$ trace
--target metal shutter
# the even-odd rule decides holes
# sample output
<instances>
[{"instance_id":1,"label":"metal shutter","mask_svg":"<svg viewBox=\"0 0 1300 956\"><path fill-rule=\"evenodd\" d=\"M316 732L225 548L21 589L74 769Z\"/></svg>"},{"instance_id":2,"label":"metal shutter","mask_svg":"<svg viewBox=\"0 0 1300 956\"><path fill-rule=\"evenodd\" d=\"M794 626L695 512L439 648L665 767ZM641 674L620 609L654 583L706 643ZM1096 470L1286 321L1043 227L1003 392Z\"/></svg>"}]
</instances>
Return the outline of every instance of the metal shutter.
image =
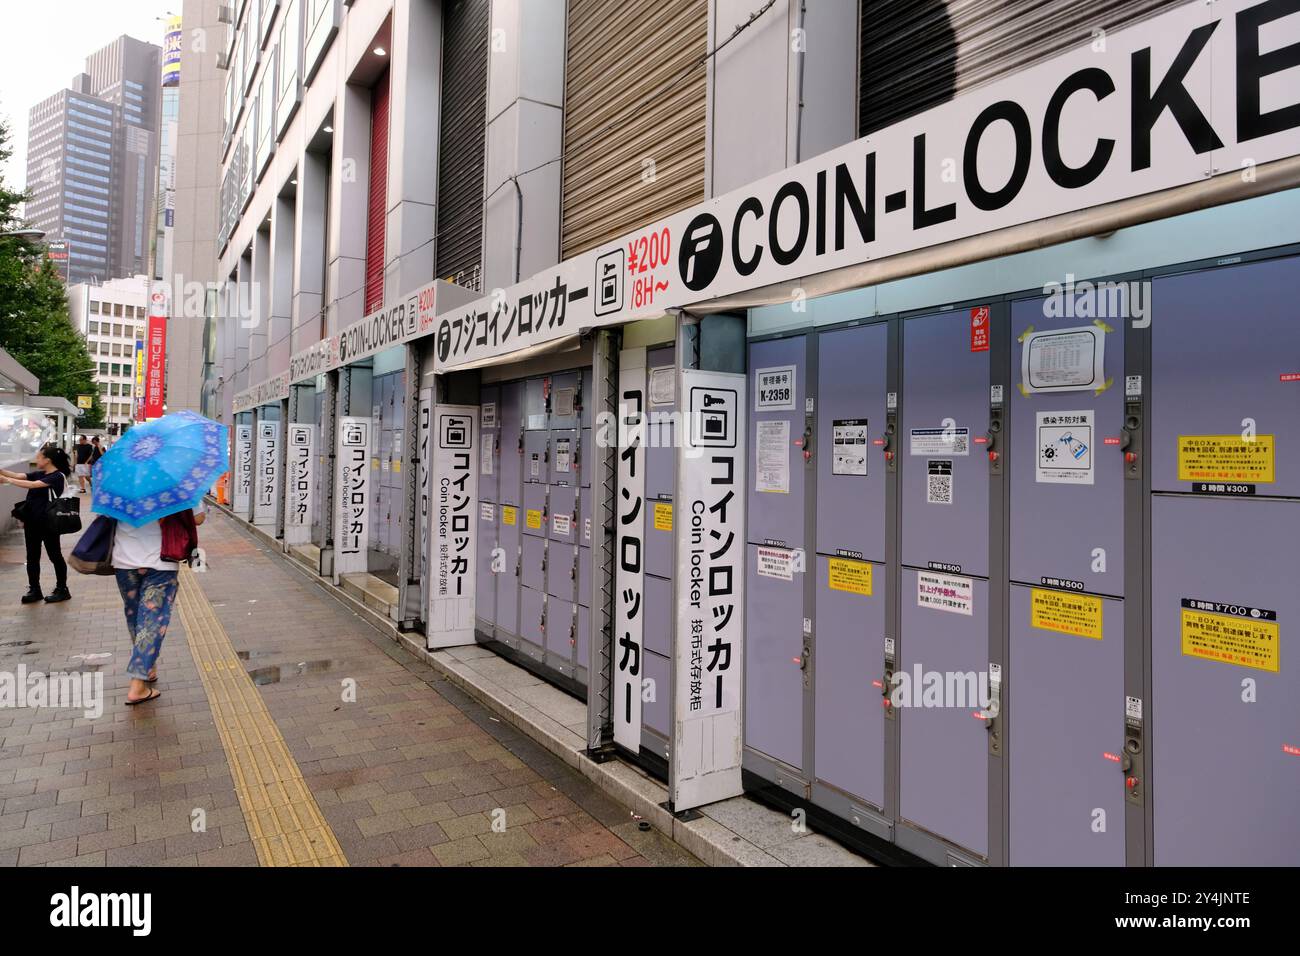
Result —
<instances>
[{"instance_id":1,"label":"metal shutter","mask_svg":"<svg viewBox=\"0 0 1300 956\"><path fill-rule=\"evenodd\" d=\"M482 231L486 101L490 0L455 0L444 5L442 77L442 105L439 154L436 263L435 274L477 291L481 290Z\"/></svg>"},{"instance_id":2,"label":"metal shutter","mask_svg":"<svg viewBox=\"0 0 1300 956\"><path fill-rule=\"evenodd\" d=\"M1011 73L1050 56L1093 40L1093 29L1113 31L1146 15L1187 2L1183 0L1022 0L1014 3L990 0L860 0L859 135L865 135L940 104L977 85Z\"/></svg>"},{"instance_id":3,"label":"metal shutter","mask_svg":"<svg viewBox=\"0 0 1300 956\"><path fill-rule=\"evenodd\" d=\"M565 89L563 170L562 258L567 258L703 199L706 102L707 0L569 0ZM648 159L654 161L654 181L644 181Z\"/></svg>"},{"instance_id":4,"label":"metal shutter","mask_svg":"<svg viewBox=\"0 0 1300 956\"><path fill-rule=\"evenodd\" d=\"M372 89L371 134L369 156L369 182L367 216L367 244L365 278L364 313L368 314L382 307L384 293L386 208L387 202L389 119L389 71L385 72Z\"/></svg>"}]
</instances>

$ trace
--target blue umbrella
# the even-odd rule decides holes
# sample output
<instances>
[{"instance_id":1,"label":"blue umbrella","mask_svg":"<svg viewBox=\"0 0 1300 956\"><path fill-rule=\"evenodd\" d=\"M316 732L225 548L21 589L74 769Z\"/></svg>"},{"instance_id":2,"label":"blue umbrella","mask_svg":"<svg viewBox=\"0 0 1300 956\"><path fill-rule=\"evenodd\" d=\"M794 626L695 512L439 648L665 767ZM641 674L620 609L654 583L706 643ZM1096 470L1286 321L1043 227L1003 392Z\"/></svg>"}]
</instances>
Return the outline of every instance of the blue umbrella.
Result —
<instances>
[{"instance_id":1,"label":"blue umbrella","mask_svg":"<svg viewBox=\"0 0 1300 956\"><path fill-rule=\"evenodd\" d=\"M93 469L92 510L137 527L166 516L197 506L213 482L228 468L227 427L190 411L182 411L133 427L107 451Z\"/></svg>"}]
</instances>

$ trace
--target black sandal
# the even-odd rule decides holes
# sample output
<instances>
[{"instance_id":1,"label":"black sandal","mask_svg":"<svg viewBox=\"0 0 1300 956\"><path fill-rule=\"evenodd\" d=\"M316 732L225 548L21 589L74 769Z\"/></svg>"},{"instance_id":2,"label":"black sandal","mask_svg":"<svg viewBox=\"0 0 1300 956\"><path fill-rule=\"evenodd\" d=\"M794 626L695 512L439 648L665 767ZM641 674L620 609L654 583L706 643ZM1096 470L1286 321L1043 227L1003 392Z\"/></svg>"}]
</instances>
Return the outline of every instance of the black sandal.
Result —
<instances>
[{"instance_id":1,"label":"black sandal","mask_svg":"<svg viewBox=\"0 0 1300 956\"><path fill-rule=\"evenodd\" d=\"M161 692L155 689L150 691L149 695L143 698L134 699L127 698L125 702L127 706L133 706L154 700L161 696Z\"/></svg>"}]
</instances>

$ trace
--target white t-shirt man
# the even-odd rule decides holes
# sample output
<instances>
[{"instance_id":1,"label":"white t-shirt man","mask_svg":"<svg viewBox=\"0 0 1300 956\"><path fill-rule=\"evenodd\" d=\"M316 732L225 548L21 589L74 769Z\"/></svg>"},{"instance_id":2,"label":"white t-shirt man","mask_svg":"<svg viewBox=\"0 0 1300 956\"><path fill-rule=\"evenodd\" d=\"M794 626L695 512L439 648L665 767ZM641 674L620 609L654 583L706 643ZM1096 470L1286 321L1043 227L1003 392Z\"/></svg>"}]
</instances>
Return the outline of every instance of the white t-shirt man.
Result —
<instances>
[{"instance_id":1,"label":"white t-shirt man","mask_svg":"<svg viewBox=\"0 0 1300 956\"><path fill-rule=\"evenodd\" d=\"M179 562L162 560L161 555L161 529L159 521L155 520L137 528L132 527L122 520L117 523L112 556L112 565L115 569L128 570L142 569L179 570ZM206 505L202 502L192 510L196 517L206 513Z\"/></svg>"}]
</instances>

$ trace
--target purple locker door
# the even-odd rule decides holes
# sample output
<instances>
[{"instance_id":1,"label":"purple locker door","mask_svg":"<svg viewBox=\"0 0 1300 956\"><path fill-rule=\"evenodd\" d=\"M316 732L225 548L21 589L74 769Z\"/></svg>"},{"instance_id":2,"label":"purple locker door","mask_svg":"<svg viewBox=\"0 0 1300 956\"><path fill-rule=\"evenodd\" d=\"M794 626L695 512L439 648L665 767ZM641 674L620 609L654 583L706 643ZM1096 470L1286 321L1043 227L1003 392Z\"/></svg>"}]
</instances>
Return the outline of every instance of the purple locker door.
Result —
<instances>
[{"instance_id":1,"label":"purple locker door","mask_svg":"<svg viewBox=\"0 0 1300 956\"><path fill-rule=\"evenodd\" d=\"M549 653L561 659L564 665L571 665L576 641L576 624L574 616L574 606L570 601L552 597L547 599L546 612L545 647Z\"/></svg>"},{"instance_id":2,"label":"purple locker door","mask_svg":"<svg viewBox=\"0 0 1300 956\"><path fill-rule=\"evenodd\" d=\"M580 390L580 373L576 370L552 375L549 426L553 429L574 429L579 427L582 416Z\"/></svg>"},{"instance_id":3,"label":"purple locker door","mask_svg":"<svg viewBox=\"0 0 1300 956\"><path fill-rule=\"evenodd\" d=\"M911 701L897 707L900 730L901 817L984 857L988 848L988 740L985 720L976 718L981 709L979 701L942 699L943 706L928 706L922 693L927 673L937 672L946 685L947 673L980 675L988 672L988 583L977 578L969 579L973 614L967 615L918 604L918 572L902 569L900 667L908 678ZM959 684L963 697L970 697L965 679ZM918 667L922 686L917 687Z\"/></svg>"},{"instance_id":4,"label":"purple locker door","mask_svg":"<svg viewBox=\"0 0 1300 956\"><path fill-rule=\"evenodd\" d=\"M645 647L666 658L672 657L671 637L674 615L672 600L672 585L669 580L647 574L644 578L644 592L643 603L644 611L643 640Z\"/></svg>"},{"instance_id":5,"label":"purple locker door","mask_svg":"<svg viewBox=\"0 0 1300 956\"><path fill-rule=\"evenodd\" d=\"M523 535L521 539L521 548L520 581L522 585L540 591L545 590L547 552L545 539L532 535Z\"/></svg>"},{"instance_id":6,"label":"purple locker door","mask_svg":"<svg viewBox=\"0 0 1300 956\"><path fill-rule=\"evenodd\" d=\"M646 700L644 693L642 704L642 720L645 727L655 732L662 737L667 738L670 721L669 706L670 669L671 665L668 658L648 650L643 656L644 665L642 679L652 681L650 699Z\"/></svg>"},{"instance_id":7,"label":"purple locker door","mask_svg":"<svg viewBox=\"0 0 1300 956\"><path fill-rule=\"evenodd\" d=\"M1152 325L1152 381L1150 385L1152 484L1154 490L1193 491L1195 479L1179 480L1179 436L1242 436L1245 419L1254 420L1257 439L1271 436L1274 481L1231 477L1230 470L1208 480L1256 485L1257 495L1300 497L1300 379L1289 377L1300 372L1300 324L1296 315L1296 291L1300 286L1300 259L1290 258L1155 279L1152 296L1158 315ZM1198 474L1195 460L1188 459L1189 474Z\"/></svg>"},{"instance_id":8,"label":"purple locker door","mask_svg":"<svg viewBox=\"0 0 1300 956\"><path fill-rule=\"evenodd\" d=\"M547 549L546 562L546 589L548 594L571 602L575 599L577 569L576 563L578 546L556 542L551 542Z\"/></svg>"},{"instance_id":9,"label":"purple locker door","mask_svg":"<svg viewBox=\"0 0 1300 956\"><path fill-rule=\"evenodd\" d=\"M541 658L541 649L545 646L544 614L546 608L543 592L530 587L524 586L519 589L520 636L525 645L523 649L532 656ZM531 649L526 645L532 645Z\"/></svg>"},{"instance_id":10,"label":"purple locker door","mask_svg":"<svg viewBox=\"0 0 1300 956\"><path fill-rule=\"evenodd\" d=\"M1010 541L1010 578L1016 581L1038 586L1045 577L1081 582L1087 592L1122 596L1124 577L1124 452L1118 444L1124 422L1124 321L1118 318L1106 320L1112 331L1104 334L1104 369L1094 389L1053 393L1021 394L1023 337L1030 330L1041 332L1086 327L1097 331L1090 318L1067 318L1047 314L1049 299L1035 298L1012 303L1012 381L1006 395L1009 419ZM1091 483L1040 480L1039 467L1043 464L1042 478L1061 477L1058 462L1080 452L1080 434L1071 428L1067 451L1061 452L1064 430L1046 423L1042 431L1044 448L1039 449L1039 415L1067 414L1088 411L1094 419L1082 435ZM1099 563L1093 552L1104 549L1105 565Z\"/></svg>"},{"instance_id":11,"label":"purple locker door","mask_svg":"<svg viewBox=\"0 0 1300 956\"><path fill-rule=\"evenodd\" d=\"M531 483L524 486L523 509L520 518L522 535L534 537L546 537L549 520L547 508L547 485Z\"/></svg>"},{"instance_id":12,"label":"purple locker door","mask_svg":"<svg viewBox=\"0 0 1300 956\"><path fill-rule=\"evenodd\" d=\"M545 480L552 485L564 485L575 487L579 483L577 467L577 461L580 455L578 444L579 432L573 429L552 430L549 446L548 474Z\"/></svg>"},{"instance_id":13,"label":"purple locker door","mask_svg":"<svg viewBox=\"0 0 1300 956\"><path fill-rule=\"evenodd\" d=\"M1100 606L1101 639L1034 627L1032 598L1035 588L1013 585L1010 589L1010 674L1016 687L1006 736L1010 775L1010 864L1014 866L1123 866L1125 862L1124 777L1119 761L1124 746L1123 601L1068 594L1069 599ZM1104 829L1098 829L1099 811L1104 811Z\"/></svg>"},{"instance_id":14,"label":"purple locker door","mask_svg":"<svg viewBox=\"0 0 1300 956\"><path fill-rule=\"evenodd\" d=\"M548 476L548 467L547 462L549 439L549 431L529 431L524 433L524 451L521 463L523 471L523 480L525 484L546 484Z\"/></svg>"},{"instance_id":15,"label":"purple locker door","mask_svg":"<svg viewBox=\"0 0 1300 956\"><path fill-rule=\"evenodd\" d=\"M746 643L745 688L746 697L744 745L801 771L803 764L803 628L802 574L795 573L791 581L757 574L758 546L750 546L746 582Z\"/></svg>"},{"instance_id":16,"label":"purple locker door","mask_svg":"<svg viewBox=\"0 0 1300 956\"><path fill-rule=\"evenodd\" d=\"M817 557L816 643L813 664L815 675L815 742L814 765L820 781L879 807L884 806L884 724L883 689L872 684L883 680L884 662L885 596L888 592L885 565L871 565L870 594L858 574L846 580L837 573L835 588L830 587L831 562L846 559ZM860 568L863 562L846 562Z\"/></svg>"},{"instance_id":17,"label":"purple locker door","mask_svg":"<svg viewBox=\"0 0 1300 956\"><path fill-rule=\"evenodd\" d=\"M589 547L579 546L578 583L577 602L584 607L590 606L593 585L591 575L591 551Z\"/></svg>"},{"instance_id":18,"label":"purple locker door","mask_svg":"<svg viewBox=\"0 0 1300 956\"><path fill-rule=\"evenodd\" d=\"M903 368L902 425L897 448L900 467L902 564L925 569L932 562L958 566L962 574L987 577L989 564L988 459L982 441L988 430L989 351L971 351L970 312L964 309L903 321Z\"/></svg>"},{"instance_id":19,"label":"purple locker door","mask_svg":"<svg viewBox=\"0 0 1300 956\"><path fill-rule=\"evenodd\" d=\"M580 533L576 513L576 495L577 489L571 486L551 486L548 507L548 520L547 535L554 541L559 541L571 544L577 541Z\"/></svg>"},{"instance_id":20,"label":"purple locker door","mask_svg":"<svg viewBox=\"0 0 1300 956\"><path fill-rule=\"evenodd\" d=\"M577 623L576 634L577 638L576 657L576 667L585 673L588 669L590 650L590 635L591 613L586 607L575 606L574 612Z\"/></svg>"},{"instance_id":21,"label":"purple locker door","mask_svg":"<svg viewBox=\"0 0 1300 956\"><path fill-rule=\"evenodd\" d=\"M501 471L499 462L500 408L500 389L496 386L485 386L480 389L480 403L481 421L488 420L496 423L481 427L477 467L479 471L479 496L481 500L494 502L498 501L498 483ZM408 460L411 452L407 452Z\"/></svg>"},{"instance_id":22,"label":"purple locker door","mask_svg":"<svg viewBox=\"0 0 1300 956\"><path fill-rule=\"evenodd\" d=\"M545 389L549 384L549 376L542 378L531 378L524 381L522 393L523 404L522 427L526 430L545 430L548 426L547 421Z\"/></svg>"},{"instance_id":23,"label":"purple locker door","mask_svg":"<svg viewBox=\"0 0 1300 956\"><path fill-rule=\"evenodd\" d=\"M806 467L801 449L793 444L802 438L805 426L806 340L804 336L751 343L749 358L749 443L748 539L751 543L780 542L791 548L804 547L804 484ZM757 376L762 371L774 376L793 368L793 386L787 399L774 396L764 401L757 386ZM757 467L761 451L759 435L765 436L766 446L772 453L771 467L761 470Z\"/></svg>"},{"instance_id":24,"label":"purple locker door","mask_svg":"<svg viewBox=\"0 0 1300 956\"><path fill-rule=\"evenodd\" d=\"M497 523L499 519L499 505L483 501L479 506L478 538L476 552L475 616L487 625L495 624L497 576L492 570L494 557L493 553L497 546Z\"/></svg>"},{"instance_id":25,"label":"purple locker door","mask_svg":"<svg viewBox=\"0 0 1300 956\"><path fill-rule=\"evenodd\" d=\"M818 375L817 440L812 449L817 466L818 495L816 551L833 555L837 549L853 550L879 562L885 560L885 471L882 448L872 442L884 435L886 404L887 327L884 323L820 334L818 338L819 370ZM855 422L866 420L866 447L865 476L847 441L842 443L842 456L837 461L834 438L838 427L841 439L857 438Z\"/></svg>"},{"instance_id":26,"label":"purple locker door","mask_svg":"<svg viewBox=\"0 0 1300 956\"><path fill-rule=\"evenodd\" d=\"M590 486L592 472L595 466L594 452L592 443L593 439L593 429L584 427L581 432L578 458L576 464L577 482L580 486L585 488Z\"/></svg>"},{"instance_id":27,"label":"purple locker door","mask_svg":"<svg viewBox=\"0 0 1300 956\"><path fill-rule=\"evenodd\" d=\"M513 505L499 505L500 512L497 527L498 546L502 549L504 565L502 570L494 575L496 583L496 623L498 630L517 637L519 633L518 602L522 564L519 546L520 541L519 526L520 516L518 508Z\"/></svg>"},{"instance_id":28,"label":"purple locker door","mask_svg":"<svg viewBox=\"0 0 1300 956\"><path fill-rule=\"evenodd\" d=\"M512 382L500 386L500 403L498 409L500 425L500 451L497 459L500 467L499 494L501 502L519 504L522 463L521 442L522 426L522 383Z\"/></svg>"},{"instance_id":29,"label":"purple locker door","mask_svg":"<svg viewBox=\"0 0 1300 956\"><path fill-rule=\"evenodd\" d=\"M1300 540L1300 502L1155 496L1152 503L1152 697L1149 715L1155 864L1161 866L1300 866L1300 701L1297 684L1300 597L1295 578L1297 544ZM1208 654L1231 646L1250 663L1212 659ZM1185 607L1183 602L1206 602L1230 614ZM1243 349L1259 340L1243 339Z\"/></svg>"},{"instance_id":30,"label":"purple locker door","mask_svg":"<svg viewBox=\"0 0 1300 956\"><path fill-rule=\"evenodd\" d=\"M580 544L586 547L592 547L592 494L588 492L579 494L579 518L580 526L578 532L578 539Z\"/></svg>"}]
</instances>

